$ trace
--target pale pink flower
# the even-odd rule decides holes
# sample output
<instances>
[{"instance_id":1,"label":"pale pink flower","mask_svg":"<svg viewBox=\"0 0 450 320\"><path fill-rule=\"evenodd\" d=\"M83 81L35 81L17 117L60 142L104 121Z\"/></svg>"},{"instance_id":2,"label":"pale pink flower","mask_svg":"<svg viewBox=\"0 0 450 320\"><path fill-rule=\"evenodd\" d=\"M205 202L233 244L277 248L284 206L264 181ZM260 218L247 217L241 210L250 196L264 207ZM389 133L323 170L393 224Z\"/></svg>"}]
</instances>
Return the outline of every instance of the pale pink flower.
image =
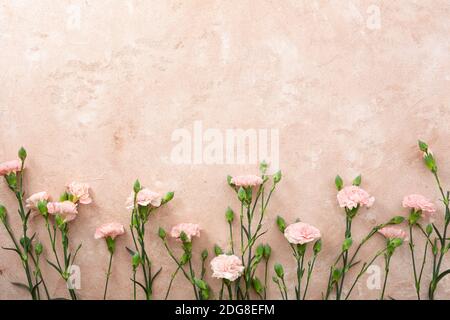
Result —
<instances>
[{"instance_id":1,"label":"pale pink flower","mask_svg":"<svg viewBox=\"0 0 450 320\"><path fill-rule=\"evenodd\" d=\"M212 277L222 279L226 279L230 281L234 281L241 276L244 270L244 267L240 258L234 255L221 254L211 260L211 267L213 272Z\"/></svg>"},{"instance_id":2,"label":"pale pink flower","mask_svg":"<svg viewBox=\"0 0 450 320\"><path fill-rule=\"evenodd\" d=\"M40 201L48 201L49 197L49 196L47 192L43 191L44 192L39 192L31 195L27 200L26 198L26 208L30 209L34 211L38 210L38 208L37 206Z\"/></svg>"},{"instance_id":3,"label":"pale pink flower","mask_svg":"<svg viewBox=\"0 0 450 320\"><path fill-rule=\"evenodd\" d=\"M94 237L97 239L105 238L109 237L114 240L117 236L123 235L125 232L124 226L119 223L114 222L110 223L107 223L102 225L96 229Z\"/></svg>"},{"instance_id":4,"label":"pale pink flower","mask_svg":"<svg viewBox=\"0 0 450 320\"><path fill-rule=\"evenodd\" d=\"M64 218L64 222L69 222L75 219L78 213L77 208L77 204L74 203L70 201L65 201L61 202L49 202L47 205L48 213L52 214L53 215L58 215Z\"/></svg>"},{"instance_id":5,"label":"pale pink flower","mask_svg":"<svg viewBox=\"0 0 450 320\"><path fill-rule=\"evenodd\" d=\"M162 199L161 195L146 188L143 188L138 192L136 200L138 205L142 206L146 206L150 205L154 207L158 207L161 205ZM127 208L132 209L134 205L134 194L133 192L127 200Z\"/></svg>"},{"instance_id":6,"label":"pale pink flower","mask_svg":"<svg viewBox=\"0 0 450 320\"><path fill-rule=\"evenodd\" d=\"M236 176L232 177L231 182L233 184L239 187L254 187L262 184L264 180L260 177L255 175L242 175L240 176Z\"/></svg>"},{"instance_id":7,"label":"pale pink flower","mask_svg":"<svg viewBox=\"0 0 450 320\"><path fill-rule=\"evenodd\" d=\"M337 197L340 207L345 207L351 210L351 209L355 208L359 205L360 206L365 206L368 208L372 206L375 200L375 198L369 195L366 191L361 188L357 186L347 186L338 192Z\"/></svg>"},{"instance_id":8,"label":"pale pink flower","mask_svg":"<svg viewBox=\"0 0 450 320\"><path fill-rule=\"evenodd\" d=\"M392 239L397 238L407 241L408 239L407 233L405 231L398 227L392 226L388 226L381 228L378 232L388 239Z\"/></svg>"},{"instance_id":9,"label":"pale pink flower","mask_svg":"<svg viewBox=\"0 0 450 320\"><path fill-rule=\"evenodd\" d=\"M90 186L86 183L73 182L66 186L66 188L68 193L74 196L75 197L74 202L78 202L82 204L89 204L93 201L92 200L89 193Z\"/></svg>"},{"instance_id":10,"label":"pale pink flower","mask_svg":"<svg viewBox=\"0 0 450 320\"><path fill-rule=\"evenodd\" d=\"M405 196L402 203L403 207L417 210L421 210L423 212L433 213L437 211L434 204L426 198L424 196L417 194L410 194L412 195Z\"/></svg>"},{"instance_id":11,"label":"pale pink flower","mask_svg":"<svg viewBox=\"0 0 450 320\"><path fill-rule=\"evenodd\" d=\"M14 172L15 173L19 172L21 169L22 164L21 161L17 160L14 160L10 161L4 162L0 164L0 176L8 175Z\"/></svg>"},{"instance_id":12,"label":"pale pink flower","mask_svg":"<svg viewBox=\"0 0 450 320\"><path fill-rule=\"evenodd\" d=\"M284 235L290 244L303 244L311 242L316 240L320 238L321 236L320 230L306 223L301 222L297 222L288 226L285 230Z\"/></svg>"},{"instance_id":13,"label":"pale pink flower","mask_svg":"<svg viewBox=\"0 0 450 320\"><path fill-rule=\"evenodd\" d=\"M186 235L189 241L191 241L193 236L194 237L200 237L200 227L198 224L188 223L180 223L172 228L171 231L171 235L172 237L180 240L181 233L184 232Z\"/></svg>"}]
</instances>

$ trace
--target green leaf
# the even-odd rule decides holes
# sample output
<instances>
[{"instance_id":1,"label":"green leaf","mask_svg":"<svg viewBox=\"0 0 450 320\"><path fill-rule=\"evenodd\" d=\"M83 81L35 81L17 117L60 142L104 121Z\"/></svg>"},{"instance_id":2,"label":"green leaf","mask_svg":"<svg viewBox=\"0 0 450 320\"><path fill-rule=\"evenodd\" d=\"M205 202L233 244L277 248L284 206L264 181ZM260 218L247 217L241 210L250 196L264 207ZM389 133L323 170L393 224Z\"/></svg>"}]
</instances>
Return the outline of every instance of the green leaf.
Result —
<instances>
[{"instance_id":1,"label":"green leaf","mask_svg":"<svg viewBox=\"0 0 450 320\"><path fill-rule=\"evenodd\" d=\"M152 279L152 283L156 278L161 272L162 270L162 267L160 267L158 271L153 275L151 279Z\"/></svg>"},{"instance_id":2,"label":"green leaf","mask_svg":"<svg viewBox=\"0 0 450 320\"><path fill-rule=\"evenodd\" d=\"M355 186L360 186L362 181L362 179L361 175L359 175L353 180L352 184Z\"/></svg>"},{"instance_id":3,"label":"green leaf","mask_svg":"<svg viewBox=\"0 0 450 320\"><path fill-rule=\"evenodd\" d=\"M136 252L129 248L130 247L125 247L128 253L132 256L134 256Z\"/></svg>"},{"instance_id":4,"label":"green leaf","mask_svg":"<svg viewBox=\"0 0 450 320\"><path fill-rule=\"evenodd\" d=\"M29 292L30 292L30 288L26 285L22 283L16 282L11 282L11 284L17 287L27 290Z\"/></svg>"},{"instance_id":5,"label":"green leaf","mask_svg":"<svg viewBox=\"0 0 450 320\"><path fill-rule=\"evenodd\" d=\"M260 280L256 277L255 276L252 280L252 285L255 291L259 294L261 294L263 292L264 288Z\"/></svg>"},{"instance_id":6,"label":"green leaf","mask_svg":"<svg viewBox=\"0 0 450 320\"><path fill-rule=\"evenodd\" d=\"M404 217L400 216L396 216L392 218L392 219L387 223L391 225L394 224L398 224L402 223L405 219Z\"/></svg>"},{"instance_id":7,"label":"green leaf","mask_svg":"<svg viewBox=\"0 0 450 320\"><path fill-rule=\"evenodd\" d=\"M338 175L335 178L335 185L338 191L340 191L343 187L343 182L342 178Z\"/></svg>"}]
</instances>

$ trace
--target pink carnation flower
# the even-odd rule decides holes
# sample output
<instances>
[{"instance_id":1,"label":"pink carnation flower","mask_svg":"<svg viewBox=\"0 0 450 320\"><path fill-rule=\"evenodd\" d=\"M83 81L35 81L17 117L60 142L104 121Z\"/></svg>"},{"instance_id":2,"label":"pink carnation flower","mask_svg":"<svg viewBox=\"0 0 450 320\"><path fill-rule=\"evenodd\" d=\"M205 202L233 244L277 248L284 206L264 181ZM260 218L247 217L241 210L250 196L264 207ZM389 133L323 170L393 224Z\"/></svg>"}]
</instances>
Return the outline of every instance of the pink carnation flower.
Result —
<instances>
[{"instance_id":1,"label":"pink carnation flower","mask_svg":"<svg viewBox=\"0 0 450 320\"><path fill-rule=\"evenodd\" d=\"M90 186L86 183L73 182L66 186L66 188L68 193L69 193L75 197L74 202L78 202L82 204L89 204L93 201L92 200L89 193Z\"/></svg>"},{"instance_id":2,"label":"pink carnation flower","mask_svg":"<svg viewBox=\"0 0 450 320\"><path fill-rule=\"evenodd\" d=\"M150 205L154 207L158 207L161 205L162 199L161 195L146 188L143 188L138 192L136 200L138 205L142 206L146 206ZM134 205L134 194L133 192L127 200L127 207L128 209L132 209Z\"/></svg>"},{"instance_id":3,"label":"pink carnation flower","mask_svg":"<svg viewBox=\"0 0 450 320\"><path fill-rule=\"evenodd\" d=\"M242 175L240 176L236 176L232 177L231 182L233 184L239 187L254 187L262 184L264 180L260 177L255 175Z\"/></svg>"},{"instance_id":4,"label":"pink carnation flower","mask_svg":"<svg viewBox=\"0 0 450 320\"><path fill-rule=\"evenodd\" d=\"M423 212L433 213L437 211L434 204L426 198L424 196L417 194L410 194L412 195L405 196L402 203L403 207L417 210L421 210Z\"/></svg>"},{"instance_id":5,"label":"pink carnation flower","mask_svg":"<svg viewBox=\"0 0 450 320\"><path fill-rule=\"evenodd\" d=\"M173 238L180 239L181 234L183 231L186 235L189 241L191 241L193 236L194 237L200 237L200 227L198 224L188 223L180 223L172 228L171 231L171 235Z\"/></svg>"},{"instance_id":6,"label":"pink carnation flower","mask_svg":"<svg viewBox=\"0 0 450 320\"><path fill-rule=\"evenodd\" d=\"M21 169L21 165L22 167L21 161L17 160L14 160L10 161L4 162L0 164L0 176L8 175L14 172L15 173L19 172Z\"/></svg>"},{"instance_id":7,"label":"pink carnation flower","mask_svg":"<svg viewBox=\"0 0 450 320\"><path fill-rule=\"evenodd\" d=\"M38 210L37 206L40 201L48 201L49 197L48 193L44 191L43 192L39 192L31 195L30 197L26 199L26 208L30 209L34 211Z\"/></svg>"},{"instance_id":8,"label":"pink carnation flower","mask_svg":"<svg viewBox=\"0 0 450 320\"><path fill-rule=\"evenodd\" d=\"M64 222L69 222L75 219L78 213L76 204L70 201L65 201L61 202L49 202L47 205L48 213L52 214L53 215L58 215L64 218Z\"/></svg>"},{"instance_id":9,"label":"pink carnation flower","mask_svg":"<svg viewBox=\"0 0 450 320\"><path fill-rule=\"evenodd\" d=\"M109 237L113 239L113 240L118 236L123 235L125 232L124 226L119 223L113 222L111 223L107 223L102 225L96 229L94 237L96 239L106 238Z\"/></svg>"},{"instance_id":10,"label":"pink carnation flower","mask_svg":"<svg viewBox=\"0 0 450 320\"><path fill-rule=\"evenodd\" d=\"M210 262L213 273L212 276L213 277L221 279L226 279L230 281L234 281L241 276L244 270L244 267L240 258L234 255L230 255L222 254L212 259L211 264Z\"/></svg>"},{"instance_id":11,"label":"pink carnation flower","mask_svg":"<svg viewBox=\"0 0 450 320\"><path fill-rule=\"evenodd\" d=\"M381 228L378 232L388 239L392 239L397 238L401 239L405 241L408 240L408 237L406 232L400 228L399 227L391 226L388 226Z\"/></svg>"},{"instance_id":12,"label":"pink carnation flower","mask_svg":"<svg viewBox=\"0 0 450 320\"><path fill-rule=\"evenodd\" d=\"M351 210L351 209L355 208L359 205L360 206L365 206L368 208L372 206L375 200L375 198L369 195L366 191L361 188L357 186L347 186L338 192L337 197L340 207L345 207Z\"/></svg>"},{"instance_id":13,"label":"pink carnation flower","mask_svg":"<svg viewBox=\"0 0 450 320\"><path fill-rule=\"evenodd\" d=\"M301 222L297 222L288 226L285 230L284 235L290 244L303 244L311 242L316 240L320 238L321 234L319 230L313 226L306 223Z\"/></svg>"}]
</instances>

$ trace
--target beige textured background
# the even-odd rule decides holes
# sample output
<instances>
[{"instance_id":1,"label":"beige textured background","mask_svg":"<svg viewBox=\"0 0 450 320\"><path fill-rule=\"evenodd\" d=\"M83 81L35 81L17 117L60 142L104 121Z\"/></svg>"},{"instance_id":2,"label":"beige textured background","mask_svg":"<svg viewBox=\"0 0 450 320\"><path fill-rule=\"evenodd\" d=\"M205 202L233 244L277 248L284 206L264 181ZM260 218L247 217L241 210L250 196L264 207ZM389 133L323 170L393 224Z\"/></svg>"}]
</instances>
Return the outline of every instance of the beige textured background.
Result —
<instances>
[{"instance_id":1,"label":"beige textured background","mask_svg":"<svg viewBox=\"0 0 450 320\"><path fill-rule=\"evenodd\" d=\"M279 213L292 223L297 217L322 229L324 245L312 282L310 297L319 298L325 286L328 267L340 245L344 228L344 215L337 207L333 179L338 172L348 181L359 173L363 173L363 187L376 197L375 206L369 211L363 210L354 225L355 238L361 237L377 222L382 222L393 215L406 213L400 206L404 194L419 192L438 202L438 193L431 175L425 170L416 147L417 137L428 141L437 156L444 186L450 185L449 117L450 89L450 3L446 1L297 1L96 1L0 1L0 161L12 159L22 144L29 152L26 175L29 193L46 190L56 197L68 181L75 180L91 183L95 204L81 208L79 218L70 226L73 243L84 242L78 260L82 273L82 299L101 298L107 264L107 252L104 242L93 240L94 229L101 223L116 220L128 225L129 214L123 205L137 176L144 185L161 192L175 190L175 199L150 222L148 244L155 266L165 267L155 286L155 298L163 297L170 274L175 268L155 234L158 226L170 227L179 222L198 222L204 229L201 239L195 243L196 252L215 243L226 245L226 226L223 216L227 204L237 209L237 202L225 181L225 175L257 171L254 165L175 165L170 162L171 134L177 128L191 129L194 120L201 120L206 128L274 128L280 131L280 159L284 177L270 207L266 224L271 230L264 239L274 247L273 261L280 261L286 266L290 285L295 277L294 263L286 242L275 228L274 218ZM387 293L396 298L414 298L409 253L405 245L394 257ZM109 294L116 299L132 298L129 255L123 248L131 242L129 234L119 240ZM26 293L10 285L10 281L22 281L24 276L16 255L2 250L0 254L0 299L28 298ZM54 296L66 295L64 285L47 265L43 272ZM171 298L192 298L191 286L180 275L175 284ZM15 203L2 180L0 198L10 209L13 224L17 226ZM365 276L354 293L353 298L377 298L380 291L367 289ZM380 8L381 25L379 29L370 26L371 4ZM450 280L443 280L437 297L449 298ZM378 236L363 253L364 257L384 243ZM32 226L46 242L42 221L34 220ZM10 243L4 231L0 228L0 244ZM279 298L278 293L271 284L270 298ZM210 283L216 288L220 281L211 279Z\"/></svg>"}]
</instances>

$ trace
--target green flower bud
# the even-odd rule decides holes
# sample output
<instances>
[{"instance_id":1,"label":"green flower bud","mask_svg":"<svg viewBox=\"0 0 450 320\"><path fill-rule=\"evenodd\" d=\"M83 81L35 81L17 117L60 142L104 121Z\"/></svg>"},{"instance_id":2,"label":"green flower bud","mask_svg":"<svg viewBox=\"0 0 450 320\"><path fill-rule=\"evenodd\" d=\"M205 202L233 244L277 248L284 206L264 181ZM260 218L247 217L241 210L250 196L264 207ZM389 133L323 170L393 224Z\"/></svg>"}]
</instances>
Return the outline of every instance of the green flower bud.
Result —
<instances>
[{"instance_id":1,"label":"green flower bud","mask_svg":"<svg viewBox=\"0 0 450 320\"><path fill-rule=\"evenodd\" d=\"M352 238L346 238L343 243L342 247L342 251L346 251L351 247L353 242Z\"/></svg>"},{"instance_id":2,"label":"green flower bud","mask_svg":"<svg viewBox=\"0 0 450 320\"><path fill-rule=\"evenodd\" d=\"M282 175L281 171L277 171L273 177L273 180L275 184L279 183L281 181Z\"/></svg>"},{"instance_id":3,"label":"green flower bud","mask_svg":"<svg viewBox=\"0 0 450 320\"><path fill-rule=\"evenodd\" d=\"M65 192L61 194L59 201L62 202L69 200L70 196L67 192Z\"/></svg>"},{"instance_id":4,"label":"green flower bud","mask_svg":"<svg viewBox=\"0 0 450 320\"><path fill-rule=\"evenodd\" d=\"M194 282L197 287L202 290L207 290L208 288L208 287L207 283L203 280L196 278L194 278Z\"/></svg>"},{"instance_id":5,"label":"green flower bud","mask_svg":"<svg viewBox=\"0 0 450 320\"><path fill-rule=\"evenodd\" d=\"M6 208L2 205L0 203L0 219L2 222L5 221L7 213L7 212Z\"/></svg>"},{"instance_id":6,"label":"green flower bud","mask_svg":"<svg viewBox=\"0 0 450 320\"><path fill-rule=\"evenodd\" d=\"M201 258L203 261L207 259L208 257L208 253L207 249L204 249L201 253Z\"/></svg>"},{"instance_id":7,"label":"green flower bud","mask_svg":"<svg viewBox=\"0 0 450 320\"><path fill-rule=\"evenodd\" d=\"M242 187L240 187L238 191L238 197L239 201L244 202L246 199L247 194L244 188Z\"/></svg>"},{"instance_id":8,"label":"green flower bud","mask_svg":"<svg viewBox=\"0 0 450 320\"><path fill-rule=\"evenodd\" d=\"M261 244L257 246L256 251L256 256L263 256L264 252L264 246L265 245Z\"/></svg>"},{"instance_id":9,"label":"green flower bud","mask_svg":"<svg viewBox=\"0 0 450 320\"><path fill-rule=\"evenodd\" d=\"M215 246L214 244L214 252L216 256L223 254L223 250L216 244Z\"/></svg>"},{"instance_id":10,"label":"green flower bud","mask_svg":"<svg viewBox=\"0 0 450 320\"><path fill-rule=\"evenodd\" d=\"M43 246L41 242L38 242L35 246L35 252L36 256L38 256L42 254L43 250Z\"/></svg>"},{"instance_id":11,"label":"green flower bud","mask_svg":"<svg viewBox=\"0 0 450 320\"><path fill-rule=\"evenodd\" d=\"M234 219L234 214L233 210L229 207L228 207L225 214L226 219L228 223L232 223Z\"/></svg>"},{"instance_id":12,"label":"green flower bud","mask_svg":"<svg viewBox=\"0 0 450 320\"><path fill-rule=\"evenodd\" d=\"M140 264L141 263L141 259L139 253L135 253L132 257L132 263L133 269L137 269L137 268Z\"/></svg>"},{"instance_id":13,"label":"green flower bud","mask_svg":"<svg viewBox=\"0 0 450 320\"><path fill-rule=\"evenodd\" d=\"M425 154L424 155L424 161L428 169L435 173L436 171L437 173L437 166L433 155L431 154L433 153L427 153Z\"/></svg>"},{"instance_id":14,"label":"green flower bud","mask_svg":"<svg viewBox=\"0 0 450 320\"><path fill-rule=\"evenodd\" d=\"M273 282L277 284L279 283L279 281L277 277L273 276L272 279Z\"/></svg>"},{"instance_id":15,"label":"green flower bud","mask_svg":"<svg viewBox=\"0 0 450 320\"><path fill-rule=\"evenodd\" d=\"M279 278L283 278L284 276L284 270L282 265L278 263L274 265L274 268L275 272Z\"/></svg>"},{"instance_id":16,"label":"green flower bud","mask_svg":"<svg viewBox=\"0 0 450 320\"><path fill-rule=\"evenodd\" d=\"M321 251L322 247L322 242L320 238L319 240L318 240L314 243L313 250L314 254L316 255Z\"/></svg>"},{"instance_id":17,"label":"green flower bud","mask_svg":"<svg viewBox=\"0 0 450 320\"><path fill-rule=\"evenodd\" d=\"M361 175L359 175L353 180L352 184L355 186L360 186L362 181L362 179Z\"/></svg>"},{"instance_id":18,"label":"green flower bud","mask_svg":"<svg viewBox=\"0 0 450 320\"><path fill-rule=\"evenodd\" d=\"M286 223L284 219L280 216L277 216L276 222L279 229L283 234L286 228Z\"/></svg>"},{"instance_id":19,"label":"green flower bud","mask_svg":"<svg viewBox=\"0 0 450 320\"><path fill-rule=\"evenodd\" d=\"M163 197L162 202L163 204L167 203L173 199L174 197L174 193L172 190L171 192L167 192L165 196Z\"/></svg>"},{"instance_id":20,"label":"green flower bud","mask_svg":"<svg viewBox=\"0 0 450 320\"><path fill-rule=\"evenodd\" d=\"M396 248L402 245L403 243L403 239L399 238L394 238L389 240L389 245L387 246L390 246L394 248Z\"/></svg>"},{"instance_id":21,"label":"green flower bud","mask_svg":"<svg viewBox=\"0 0 450 320\"><path fill-rule=\"evenodd\" d=\"M420 140L418 140L418 145L420 150L423 152L427 153L428 151L428 145L424 142Z\"/></svg>"},{"instance_id":22,"label":"green flower bud","mask_svg":"<svg viewBox=\"0 0 450 320\"><path fill-rule=\"evenodd\" d=\"M264 288L260 280L256 277L255 276L252 280L252 285L255 291L259 294L261 294L263 292Z\"/></svg>"},{"instance_id":23,"label":"green flower bud","mask_svg":"<svg viewBox=\"0 0 450 320\"><path fill-rule=\"evenodd\" d=\"M338 174L335 179L335 185L338 191L340 191L343 187L343 181L342 179Z\"/></svg>"},{"instance_id":24,"label":"green flower bud","mask_svg":"<svg viewBox=\"0 0 450 320\"><path fill-rule=\"evenodd\" d=\"M259 168L260 170L260 172L263 176L266 172L268 167L268 165L266 161L262 161L260 164Z\"/></svg>"},{"instance_id":25,"label":"green flower bud","mask_svg":"<svg viewBox=\"0 0 450 320\"><path fill-rule=\"evenodd\" d=\"M433 231L433 227L432 224L428 224L426 227L426 233L429 237Z\"/></svg>"},{"instance_id":26,"label":"green flower bud","mask_svg":"<svg viewBox=\"0 0 450 320\"><path fill-rule=\"evenodd\" d=\"M158 230L158 235L163 241L166 237L166 231L162 228L160 227Z\"/></svg>"},{"instance_id":27,"label":"green flower bud","mask_svg":"<svg viewBox=\"0 0 450 320\"><path fill-rule=\"evenodd\" d=\"M332 278L334 282L335 282L339 281L342 275L342 270L338 268L337 268L333 270L332 274Z\"/></svg>"},{"instance_id":28,"label":"green flower bud","mask_svg":"<svg viewBox=\"0 0 450 320\"><path fill-rule=\"evenodd\" d=\"M269 244L266 244L264 247L264 251L263 255L265 260L269 260L269 259L271 255L271 248Z\"/></svg>"},{"instance_id":29,"label":"green flower bud","mask_svg":"<svg viewBox=\"0 0 450 320\"><path fill-rule=\"evenodd\" d=\"M182 256L180 260L180 264L183 265L185 265L188 261L189 263L189 261L191 257L191 255L185 252Z\"/></svg>"},{"instance_id":30,"label":"green flower bud","mask_svg":"<svg viewBox=\"0 0 450 320\"><path fill-rule=\"evenodd\" d=\"M141 185L138 179L137 179L134 184L133 189L135 193L138 193L141 189Z\"/></svg>"},{"instance_id":31,"label":"green flower bud","mask_svg":"<svg viewBox=\"0 0 450 320\"><path fill-rule=\"evenodd\" d=\"M22 147L21 147L18 152L18 156L20 160L21 158L22 162L25 161L26 157L27 157L27 153L25 149Z\"/></svg>"}]
</instances>

